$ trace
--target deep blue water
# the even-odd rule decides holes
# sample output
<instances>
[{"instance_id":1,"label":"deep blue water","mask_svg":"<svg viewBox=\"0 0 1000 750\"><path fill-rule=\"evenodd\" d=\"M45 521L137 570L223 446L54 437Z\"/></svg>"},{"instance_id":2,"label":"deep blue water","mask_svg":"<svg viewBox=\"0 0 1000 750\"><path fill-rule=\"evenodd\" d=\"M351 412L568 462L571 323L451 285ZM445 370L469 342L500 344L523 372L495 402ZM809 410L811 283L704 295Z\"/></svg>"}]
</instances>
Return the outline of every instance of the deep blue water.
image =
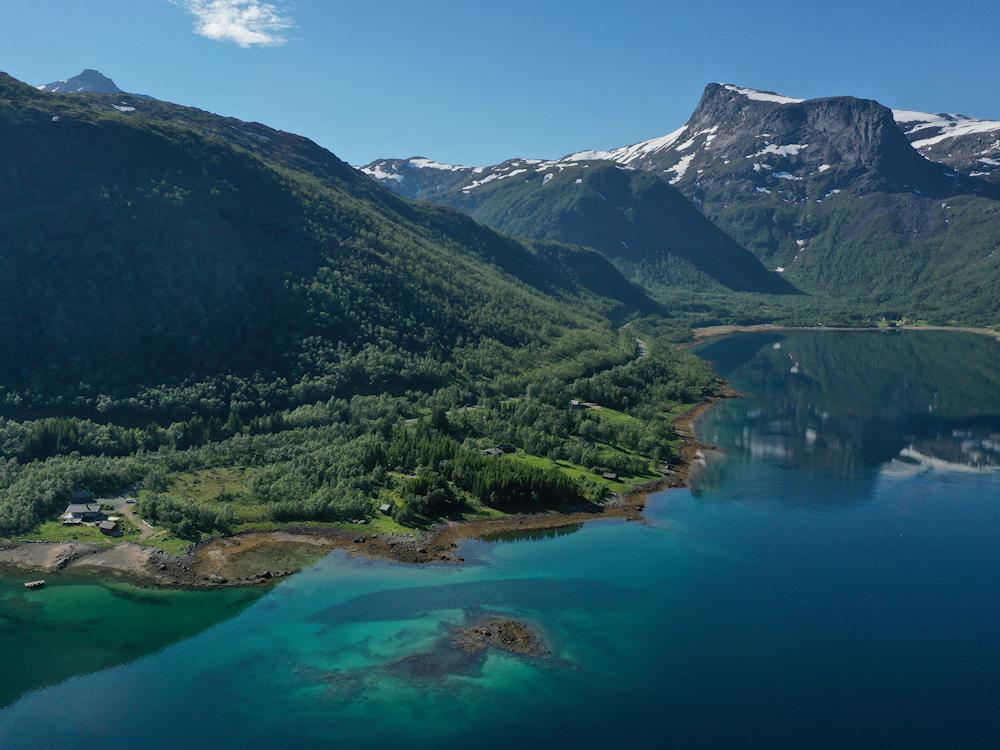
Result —
<instances>
[{"instance_id":1,"label":"deep blue water","mask_svg":"<svg viewBox=\"0 0 1000 750\"><path fill-rule=\"evenodd\" d=\"M1000 346L991 339L949 334L796 333L731 337L703 348L722 375L748 395L709 412L698 432L716 446L692 491L669 491L650 501L647 525L605 520L541 540L470 544L466 568L403 566L331 555L315 568L291 578L232 618L149 656L30 693L0 712L0 748L149 748L504 747L997 747L1000 740ZM445 628L480 610L507 612L538 624L553 649L545 661L493 653L481 662L440 647Z\"/></svg>"}]
</instances>

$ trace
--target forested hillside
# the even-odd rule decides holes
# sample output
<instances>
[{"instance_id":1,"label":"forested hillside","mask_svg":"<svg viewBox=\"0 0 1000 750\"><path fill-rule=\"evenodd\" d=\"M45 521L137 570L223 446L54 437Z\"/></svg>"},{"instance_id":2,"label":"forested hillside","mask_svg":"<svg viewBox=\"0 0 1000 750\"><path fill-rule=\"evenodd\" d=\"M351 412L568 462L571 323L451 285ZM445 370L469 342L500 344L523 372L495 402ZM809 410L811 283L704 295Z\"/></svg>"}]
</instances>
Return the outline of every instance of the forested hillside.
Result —
<instances>
[{"instance_id":1,"label":"forested hillside","mask_svg":"<svg viewBox=\"0 0 1000 750\"><path fill-rule=\"evenodd\" d=\"M477 220L513 236L568 242L596 249L615 264L629 278L650 290L674 287L792 294L794 287L766 268L749 252L716 227L667 181L647 172L625 169L609 161L538 162L534 160L513 160L481 171L413 160L379 160L362 169L388 187L406 196L416 180L421 189L413 195L461 209Z\"/></svg>"},{"instance_id":2,"label":"forested hillside","mask_svg":"<svg viewBox=\"0 0 1000 750\"><path fill-rule=\"evenodd\" d=\"M453 209L414 204L393 194L305 138L175 105L120 93L46 94L4 75L0 80L0 270L5 280L0 309L0 534L65 534L55 519L74 491L139 492L142 516L157 525L172 546L255 524L366 521L387 501L395 528L448 515L592 503L653 477L674 449L671 419L710 385L710 371L694 357L676 352L651 329L641 347L625 322L661 309L594 250L552 242L524 243L501 235ZM570 409L571 398L604 399L606 411ZM515 452L496 459L481 452L501 441Z\"/></svg>"},{"instance_id":3,"label":"forested hillside","mask_svg":"<svg viewBox=\"0 0 1000 750\"><path fill-rule=\"evenodd\" d=\"M491 232L455 212L409 204L376 185L326 151L300 137L153 100L115 95L51 95L5 77L0 82L0 268L6 282L0 312L4 352L0 373L8 407L39 405L54 397L82 409L110 401L149 412L169 407L172 389L210 382L209 398L229 400L235 390L268 391L284 405L308 398L445 381L440 362L458 359L488 341L509 347L550 342L561 330L591 326L652 305L596 254L566 249L555 264L534 249ZM591 280L602 284L599 295L586 289Z\"/></svg>"}]
</instances>

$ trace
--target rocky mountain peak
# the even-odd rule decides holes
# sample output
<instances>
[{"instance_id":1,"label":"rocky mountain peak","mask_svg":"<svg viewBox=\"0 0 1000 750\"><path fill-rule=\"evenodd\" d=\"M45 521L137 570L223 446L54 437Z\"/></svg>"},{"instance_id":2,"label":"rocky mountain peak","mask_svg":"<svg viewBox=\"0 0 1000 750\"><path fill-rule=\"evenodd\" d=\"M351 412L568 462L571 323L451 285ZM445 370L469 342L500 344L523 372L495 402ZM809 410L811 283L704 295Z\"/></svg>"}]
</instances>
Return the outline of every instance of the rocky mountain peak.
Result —
<instances>
[{"instance_id":1,"label":"rocky mountain peak","mask_svg":"<svg viewBox=\"0 0 1000 750\"><path fill-rule=\"evenodd\" d=\"M39 90L51 93L99 93L110 94L125 93L110 79L95 69L85 69L79 74L67 79L37 86Z\"/></svg>"}]
</instances>

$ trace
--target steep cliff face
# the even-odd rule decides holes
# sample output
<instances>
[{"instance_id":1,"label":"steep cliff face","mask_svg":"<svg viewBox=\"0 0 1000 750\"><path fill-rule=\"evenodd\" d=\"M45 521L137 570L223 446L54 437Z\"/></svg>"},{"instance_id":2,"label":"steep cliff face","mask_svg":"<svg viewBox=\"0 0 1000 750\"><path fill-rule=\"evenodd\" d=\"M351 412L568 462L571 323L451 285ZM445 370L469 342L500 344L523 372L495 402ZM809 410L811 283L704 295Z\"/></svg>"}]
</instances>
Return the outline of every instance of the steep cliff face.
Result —
<instances>
[{"instance_id":1,"label":"steep cliff face","mask_svg":"<svg viewBox=\"0 0 1000 750\"><path fill-rule=\"evenodd\" d=\"M666 177L724 231L803 290L881 300L901 300L909 308L932 312L961 299L960 308L984 321L997 312L996 294L1000 284L1000 224L996 220L1000 193L990 183L923 158L897 123L899 116L877 102L849 97L804 100L728 84L709 84L688 123L669 135L617 149L574 153L567 159L604 158Z\"/></svg>"},{"instance_id":2,"label":"steep cliff face","mask_svg":"<svg viewBox=\"0 0 1000 750\"><path fill-rule=\"evenodd\" d=\"M701 199L706 194L775 191L803 199L812 183L819 189L848 189L859 194L885 190L908 190L935 193L951 191L951 181L912 149L896 124L891 111L875 101L846 97L803 100L726 84L709 83L700 102L685 126L668 136L605 152L580 152L566 158L603 157L637 169L661 173L684 192Z\"/></svg>"}]
</instances>

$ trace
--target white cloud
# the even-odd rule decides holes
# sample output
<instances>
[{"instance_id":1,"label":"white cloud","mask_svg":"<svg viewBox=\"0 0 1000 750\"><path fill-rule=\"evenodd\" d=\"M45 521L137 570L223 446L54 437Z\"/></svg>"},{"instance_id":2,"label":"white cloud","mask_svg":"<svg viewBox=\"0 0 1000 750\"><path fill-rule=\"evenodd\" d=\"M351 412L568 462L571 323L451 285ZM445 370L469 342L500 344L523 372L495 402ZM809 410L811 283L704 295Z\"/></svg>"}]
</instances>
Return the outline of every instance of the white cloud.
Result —
<instances>
[{"instance_id":1,"label":"white cloud","mask_svg":"<svg viewBox=\"0 0 1000 750\"><path fill-rule=\"evenodd\" d=\"M233 42L241 47L282 45L287 41L282 32L292 27L292 21L274 4L257 0L171 0L195 16L195 33L210 39Z\"/></svg>"}]
</instances>

